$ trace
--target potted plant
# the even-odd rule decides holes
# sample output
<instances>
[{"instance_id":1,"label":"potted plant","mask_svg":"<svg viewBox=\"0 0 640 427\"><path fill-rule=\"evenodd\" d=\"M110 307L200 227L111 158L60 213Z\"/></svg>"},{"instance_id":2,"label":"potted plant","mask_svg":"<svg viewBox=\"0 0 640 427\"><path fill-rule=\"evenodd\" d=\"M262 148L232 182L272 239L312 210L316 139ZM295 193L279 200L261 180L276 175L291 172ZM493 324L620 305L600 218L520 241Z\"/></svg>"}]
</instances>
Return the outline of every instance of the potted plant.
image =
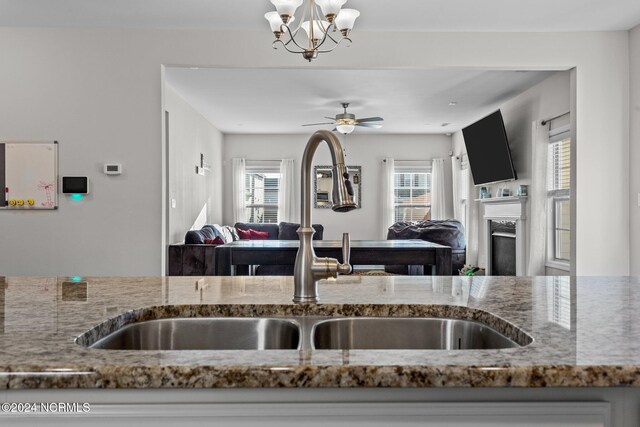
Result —
<instances>
[{"instance_id":1,"label":"potted plant","mask_svg":"<svg viewBox=\"0 0 640 427\"><path fill-rule=\"evenodd\" d=\"M459 274L463 276L467 276L484 275L484 270L479 267L465 264L462 269L459 270Z\"/></svg>"}]
</instances>

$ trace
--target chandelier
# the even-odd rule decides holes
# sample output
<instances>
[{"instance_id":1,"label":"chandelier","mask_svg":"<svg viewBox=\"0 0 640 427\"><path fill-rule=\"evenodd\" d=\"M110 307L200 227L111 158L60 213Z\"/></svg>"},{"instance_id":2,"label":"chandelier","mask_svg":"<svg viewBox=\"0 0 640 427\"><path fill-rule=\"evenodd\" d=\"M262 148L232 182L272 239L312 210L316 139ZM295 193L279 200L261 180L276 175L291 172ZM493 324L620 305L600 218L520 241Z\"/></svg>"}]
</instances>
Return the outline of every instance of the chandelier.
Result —
<instances>
[{"instance_id":1,"label":"chandelier","mask_svg":"<svg viewBox=\"0 0 640 427\"><path fill-rule=\"evenodd\" d=\"M272 4L276 7L276 11L266 13L265 17L269 22L276 39L272 44L275 50L280 44L290 53L302 54L304 58L310 62L316 59L318 54L331 52L344 41L350 45L351 40L348 36L352 29L355 21L361 13L354 9L341 9L347 0L271 0ZM296 10L301 6L303 2L307 4L300 23L294 30L291 24L296 20L295 15ZM306 34L306 38L298 34Z\"/></svg>"}]
</instances>

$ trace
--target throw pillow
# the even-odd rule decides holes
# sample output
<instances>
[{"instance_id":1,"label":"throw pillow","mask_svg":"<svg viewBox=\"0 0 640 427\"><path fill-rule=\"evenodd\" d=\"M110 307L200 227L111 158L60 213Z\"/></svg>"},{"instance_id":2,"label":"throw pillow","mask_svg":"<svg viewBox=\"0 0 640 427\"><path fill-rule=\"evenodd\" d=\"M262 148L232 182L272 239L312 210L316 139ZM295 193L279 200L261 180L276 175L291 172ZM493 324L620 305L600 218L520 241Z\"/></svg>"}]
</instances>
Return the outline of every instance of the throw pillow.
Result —
<instances>
[{"instance_id":1,"label":"throw pillow","mask_svg":"<svg viewBox=\"0 0 640 427\"><path fill-rule=\"evenodd\" d=\"M235 227L231 226L224 226L224 229L228 231L231 236L233 242L234 241L240 240L240 238L237 232Z\"/></svg>"},{"instance_id":2,"label":"throw pillow","mask_svg":"<svg viewBox=\"0 0 640 427\"><path fill-rule=\"evenodd\" d=\"M232 234L227 226L223 226L225 227L222 227L222 236L225 243L229 243L233 241L233 237Z\"/></svg>"},{"instance_id":3,"label":"throw pillow","mask_svg":"<svg viewBox=\"0 0 640 427\"><path fill-rule=\"evenodd\" d=\"M239 239L242 240L251 240L251 230L243 230L239 228L236 229L236 230L239 236Z\"/></svg>"},{"instance_id":4,"label":"throw pillow","mask_svg":"<svg viewBox=\"0 0 640 427\"><path fill-rule=\"evenodd\" d=\"M262 232L251 229L249 229L251 240L264 240L268 239L269 235L269 233L265 231Z\"/></svg>"},{"instance_id":5,"label":"throw pillow","mask_svg":"<svg viewBox=\"0 0 640 427\"><path fill-rule=\"evenodd\" d=\"M214 239L205 239L204 242L205 244L210 245L218 245L223 244L225 243L223 239L220 237L218 236Z\"/></svg>"}]
</instances>

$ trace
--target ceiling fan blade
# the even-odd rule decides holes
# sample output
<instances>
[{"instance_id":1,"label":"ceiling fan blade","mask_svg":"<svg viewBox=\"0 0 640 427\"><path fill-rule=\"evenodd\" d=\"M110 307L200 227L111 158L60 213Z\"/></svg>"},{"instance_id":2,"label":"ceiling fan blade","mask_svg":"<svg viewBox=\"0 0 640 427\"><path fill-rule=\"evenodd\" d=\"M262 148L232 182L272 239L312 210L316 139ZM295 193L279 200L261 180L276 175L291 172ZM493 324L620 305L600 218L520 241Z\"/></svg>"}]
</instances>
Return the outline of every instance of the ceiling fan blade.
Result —
<instances>
[{"instance_id":1,"label":"ceiling fan blade","mask_svg":"<svg viewBox=\"0 0 640 427\"><path fill-rule=\"evenodd\" d=\"M306 124L300 125L303 126L311 126L328 125L333 125L334 123L335 122L331 122L327 123L320 123Z\"/></svg>"},{"instance_id":2,"label":"ceiling fan blade","mask_svg":"<svg viewBox=\"0 0 640 427\"><path fill-rule=\"evenodd\" d=\"M325 116L323 117L330 120L334 120L335 122L336 118L335 117L331 117Z\"/></svg>"},{"instance_id":3,"label":"ceiling fan blade","mask_svg":"<svg viewBox=\"0 0 640 427\"><path fill-rule=\"evenodd\" d=\"M384 119L380 117L369 117L367 118L357 119L356 122L358 123L367 122L371 122L384 121Z\"/></svg>"},{"instance_id":4,"label":"ceiling fan blade","mask_svg":"<svg viewBox=\"0 0 640 427\"><path fill-rule=\"evenodd\" d=\"M370 123L356 123L355 126L357 126L369 128L382 128L382 125L378 124Z\"/></svg>"}]
</instances>

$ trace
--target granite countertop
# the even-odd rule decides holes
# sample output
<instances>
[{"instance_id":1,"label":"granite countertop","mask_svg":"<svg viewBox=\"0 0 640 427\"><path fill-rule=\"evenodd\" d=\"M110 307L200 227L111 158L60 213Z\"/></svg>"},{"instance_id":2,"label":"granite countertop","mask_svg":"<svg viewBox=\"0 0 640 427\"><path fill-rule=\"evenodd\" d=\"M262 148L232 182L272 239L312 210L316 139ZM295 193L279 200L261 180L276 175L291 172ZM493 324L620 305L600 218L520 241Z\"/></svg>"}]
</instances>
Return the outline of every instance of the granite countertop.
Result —
<instances>
[{"instance_id":1,"label":"granite countertop","mask_svg":"<svg viewBox=\"0 0 640 427\"><path fill-rule=\"evenodd\" d=\"M640 339L640 306L640 287L637 278L414 277L350 276L320 284L321 305L293 305L293 277L121 277L81 278L78 284L68 278L0 277L0 388L178 388L257 387L593 387L640 385ZM122 351L91 349L74 343L75 338L125 312L132 320L136 316L157 317L207 315L226 316L289 315L293 314L418 316L423 315L492 319L503 332L512 324L535 339L525 347L496 350L292 350L242 351Z\"/></svg>"}]
</instances>

